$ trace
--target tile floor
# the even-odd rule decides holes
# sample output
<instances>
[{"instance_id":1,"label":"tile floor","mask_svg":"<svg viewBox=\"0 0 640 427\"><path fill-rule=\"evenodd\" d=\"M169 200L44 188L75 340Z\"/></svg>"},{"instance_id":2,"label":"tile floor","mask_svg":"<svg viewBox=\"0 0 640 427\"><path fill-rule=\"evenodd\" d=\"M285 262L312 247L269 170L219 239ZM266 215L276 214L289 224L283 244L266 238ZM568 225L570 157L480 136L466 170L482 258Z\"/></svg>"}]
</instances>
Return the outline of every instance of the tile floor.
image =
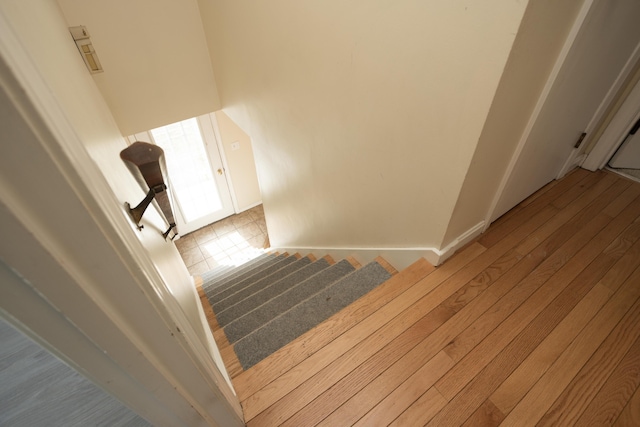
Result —
<instances>
[{"instance_id":1,"label":"tile floor","mask_svg":"<svg viewBox=\"0 0 640 427\"><path fill-rule=\"evenodd\" d=\"M265 249L269 247L269 242L262 204L241 213L229 217L188 234L175 241L177 247L191 275L198 275L222 265L239 265L263 253Z\"/></svg>"}]
</instances>

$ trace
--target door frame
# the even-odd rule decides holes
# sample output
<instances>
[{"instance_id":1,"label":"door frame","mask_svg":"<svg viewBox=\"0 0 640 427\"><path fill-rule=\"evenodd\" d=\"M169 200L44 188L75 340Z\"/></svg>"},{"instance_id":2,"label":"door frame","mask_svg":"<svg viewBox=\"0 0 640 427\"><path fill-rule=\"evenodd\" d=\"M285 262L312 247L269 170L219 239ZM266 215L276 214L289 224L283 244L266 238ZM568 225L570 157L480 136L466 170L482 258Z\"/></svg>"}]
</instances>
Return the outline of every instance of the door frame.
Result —
<instances>
[{"instance_id":1,"label":"door frame","mask_svg":"<svg viewBox=\"0 0 640 427\"><path fill-rule=\"evenodd\" d=\"M205 342L201 340L170 291L143 245L136 237L120 203L102 173L97 170L82 142L5 16L0 9L0 83L1 107L20 119L5 122L7 132L29 138L12 144L13 155L27 156L37 163L39 172L47 175L48 181L34 187L34 173L25 170L21 175L8 177L0 170L0 218L3 224L3 238L0 244L0 277L7 286L0 287L0 315L155 425L244 425L242 411L237 397L218 369ZM137 298L121 294L106 278L115 275L131 286ZM98 255L110 260L109 276L103 273L97 264L93 268L82 261ZM90 239L94 246L91 255L70 250L79 238ZM55 194L58 205L54 211L46 202ZM70 213L58 218L53 211Z\"/></svg>"},{"instance_id":2,"label":"door frame","mask_svg":"<svg viewBox=\"0 0 640 427\"><path fill-rule=\"evenodd\" d=\"M557 78L568 57L571 50L576 42L594 4L596 0L585 0L574 22L558 57L515 150L485 218L484 232L498 218L497 207L512 176L533 128ZM623 139L603 139L604 135L588 156L580 153L585 149L581 147L571 151L564 165L558 172L556 179L560 179L565 174L574 167L579 166L593 171L603 167ZM597 124L604 115L636 63L640 58L640 42L634 50L587 125L586 133L594 131ZM625 128L627 133L635 121L627 117L622 126L611 126L609 131L618 136L624 136ZM640 94L634 94L632 103L638 105ZM636 121L639 115L635 115Z\"/></svg>"},{"instance_id":3,"label":"door frame","mask_svg":"<svg viewBox=\"0 0 640 427\"><path fill-rule=\"evenodd\" d=\"M498 205L503 195L512 176L535 124L548 98L552 88L573 46L595 0L585 0L568 34L564 44L552 69L531 115L519 140L513 155L501 180L485 218L483 232L487 230L493 221L497 219L497 213Z\"/></svg>"},{"instance_id":4,"label":"door frame","mask_svg":"<svg viewBox=\"0 0 640 427\"><path fill-rule=\"evenodd\" d=\"M219 185L226 188L218 188L219 191L226 191L229 197L229 213L222 217L213 221L200 219L193 221L194 225L185 231L181 225L187 224L184 220L180 206L176 210L176 219L180 216L181 222L178 226L178 236L182 236L192 232L209 224L225 218L239 212L238 207L237 198L234 190L224 149L217 125L214 112L195 117L197 121L202 137L211 170L216 179L216 172L211 161L213 155L219 157L223 171L224 183ZM132 144L136 141L141 141L156 144L150 130L136 133L126 137L128 144ZM220 197L224 199L227 197Z\"/></svg>"},{"instance_id":5,"label":"door frame","mask_svg":"<svg viewBox=\"0 0 640 427\"><path fill-rule=\"evenodd\" d=\"M591 171L595 171L603 168L621 144L632 127L640 117L640 80L639 80L608 125L600 137L582 163L581 167ZM640 53L640 43L635 54L636 62ZM634 62L631 67L635 64Z\"/></svg>"}]
</instances>

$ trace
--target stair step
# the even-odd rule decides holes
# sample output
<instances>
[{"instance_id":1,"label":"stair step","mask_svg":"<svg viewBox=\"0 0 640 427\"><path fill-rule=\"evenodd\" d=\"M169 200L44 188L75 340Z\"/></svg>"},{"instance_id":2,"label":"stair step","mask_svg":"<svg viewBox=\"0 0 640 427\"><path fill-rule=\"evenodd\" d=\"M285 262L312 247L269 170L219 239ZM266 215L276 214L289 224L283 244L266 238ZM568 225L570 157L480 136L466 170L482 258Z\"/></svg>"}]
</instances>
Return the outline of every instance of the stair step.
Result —
<instances>
[{"instance_id":1,"label":"stair step","mask_svg":"<svg viewBox=\"0 0 640 427\"><path fill-rule=\"evenodd\" d=\"M263 270L283 260L288 257L288 254L281 254L272 257L263 262L256 264L244 269L240 272L234 274L226 278L222 279L220 284L214 288L211 288L206 291L207 297L210 299L232 287L238 283L258 274Z\"/></svg>"},{"instance_id":2,"label":"stair step","mask_svg":"<svg viewBox=\"0 0 640 427\"><path fill-rule=\"evenodd\" d=\"M433 273L436 269L422 257L417 261L351 304L274 353L263 363L258 364L248 371L234 378L235 388L244 390L243 396L249 396L255 393L276 379L285 372L328 344L361 322L364 322L371 331L375 330L383 324L371 323L370 315L397 298L417 283ZM236 354L232 353L235 365L241 369ZM403 296L410 299L410 291Z\"/></svg>"},{"instance_id":3,"label":"stair step","mask_svg":"<svg viewBox=\"0 0 640 427\"><path fill-rule=\"evenodd\" d=\"M239 266L232 267L224 273L220 275L215 275L209 276L209 272L203 273L202 276L204 281L203 288L206 291L219 287L232 278L244 273L278 256L274 254L264 254Z\"/></svg>"},{"instance_id":4,"label":"stair step","mask_svg":"<svg viewBox=\"0 0 640 427\"><path fill-rule=\"evenodd\" d=\"M273 263L266 263L262 265L260 269L253 274L241 280L236 280L233 285L211 296L208 295L212 306L215 312L221 301L238 292L248 286L277 271L291 263L296 262L299 258L296 256L287 256L281 259L275 258L278 260Z\"/></svg>"},{"instance_id":5,"label":"stair step","mask_svg":"<svg viewBox=\"0 0 640 427\"><path fill-rule=\"evenodd\" d=\"M335 263L330 256L326 256L319 260L312 257L313 262L296 271L274 283L262 289L234 305L216 314L220 326L224 326L266 303L270 300L285 292L323 270L329 267Z\"/></svg>"},{"instance_id":6,"label":"stair step","mask_svg":"<svg viewBox=\"0 0 640 427\"><path fill-rule=\"evenodd\" d=\"M374 288L392 277L386 269L376 262L372 262L346 276L283 313L266 324L236 342L234 347L242 366L246 370L278 349L282 347L350 304Z\"/></svg>"},{"instance_id":7,"label":"stair step","mask_svg":"<svg viewBox=\"0 0 640 427\"><path fill-rule=\"evenodd\" d=\"M266 289L262 292L216 315L219 325L225 327L225 333L230 342L234 342L266 323L282 312L292 307L341 277L355 270L345 260L342 265L335 264L333 270L326 259L321 259L290 275ZM238 323L233 321L241 319Z\"/></svg>"},{"instance_id":8,"label":"stair step","mask_svg":"<svg viewBox=\"0 0 640 427\"><path fill-rule=\"evenodd\" d=\"M311 263L311 259L307 257L304 257L293 262L276 271L269 275L264 276L260 279L247 286L235 293L224 299L216 300L216 304L214 308L219 324L222 325L220 322L220 314L226 310L256 293L286 277Z\"/></svg>"},{"instance_id":9,"label":"stair step","mask_svg":"<svg viewBox=\"0 0 640 427\"><path fill-rule=\"evenodd\" d=\"M215 283L214 280L230 273L234 268L233 266L225 265L219 265L213 269L206 272L200 275L205 281L205 277L208 282Z\"/></svg>"},{"instance_id":10,"label":"stair step","mask_svg":"<svg viewBox=\"0 0 640 427\"><path fill-rule=\"evenodd\" d=\"M215 270L209 271L202 274L202 277L207 281L213 281L213 279L226 277L232 274L239 273L253 265L257 265L270 259L276 256L276 255L269 253L264 253L238 266L223 266L227 270L219 274L215 274Z\"/></svg>"}]
</instances>

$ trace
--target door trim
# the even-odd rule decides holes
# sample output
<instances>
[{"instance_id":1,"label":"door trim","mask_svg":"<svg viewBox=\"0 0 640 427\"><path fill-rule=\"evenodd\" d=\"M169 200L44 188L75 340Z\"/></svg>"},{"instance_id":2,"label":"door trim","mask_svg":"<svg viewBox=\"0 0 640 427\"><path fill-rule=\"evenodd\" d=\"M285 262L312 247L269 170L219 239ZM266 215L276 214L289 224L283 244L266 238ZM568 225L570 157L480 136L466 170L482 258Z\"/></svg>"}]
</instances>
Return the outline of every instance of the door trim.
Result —
<instances>
[{"instance_id":1,"label":"door trim","mask_svg":"<svg viewBox=\"0 0 640 427\"><path fill-rule=\"evenodd\" d=\"M46 198L20 191L30 187L22 177L0 178L0 216L9 228L0 245L0 254L6 263L1 274L22 290L32 292L31 296L13 294L15 304L0 298L1 314L10 322L74 364L77 369L157 425L169 425L174 417L194 425L243 425L242 410L237 398L216 366L211 356L166 286L162 277L139 240L135 236L118 200L103 175L95 169L95 165L41 74L0 9L0 88L9 110L17 112L23 121L11 125L10 130L18 132L30 132L30 142L13 146L40 160L42 167L55 172L54 179L41 186L43 192L59 189L59 196L79 207L75 213L82 221L69 224L71 216L62 224L47 213ZM110 287L99 268L89 268L81 263L82 255L69 250L78 236L101 235L95 244L114 261L110 272L126 279L146 303L138 306ZM24 316L37 313L43 302L49 314L65 318L53 325L45 324L40 317L28 322ZM124 318L119 308L126 306L139 314L141 325ZM77 352L91 351L90 345L98 347L100 358L82 357ZM113 382L116 377L123 379L119 386ZM65 339L80 334L81 340ZM102 370L110 362L114 369ZM61 302L65 304L65 310L60 309ZM23 304L19 312L17 303Z\"/></svg>"},{"instance_id":2,"label":"door trim","mask_svg":"<svg viewBox=\"0 0 640 427\"><path fill-rule=\"evenodd\" d=\"M513 172L531 133L532 129L538 118L556 80L581 29L595 0L585 0L575 20L555 63L542 91L521 137L498 187L484 221L484 227L483 232L487 230L493 221L495 220L496 210Z\"/></svg>"},{"instance_id":3,"label":"door trim","mask_svg":"<svg viewBox=\"0 0 640 427\"><path fill-rule=\"evenodd\" d=\"M186 223L181 206L177 206L175 214L177 222L178 238L185 235L193 232L212 223L230 216L239 212L237 206L237 199L231 181L231 174L228 173L229 169L221 138L216 130L217 123L213 112L195 117L203 140L206 155L208 159L208 163L215 180L217 181L216 172L211 161L211 156L216 154L220 161L221 165L224 171L224 183L220 185L225 188L218 188L219 193L223 206L226 206L227 210L224 216L213 221L205 217L197 219L191 222L191 227L186 228ZM126 138L129 145L137 141L141 141L150 143L155 145L156 143L150 129L131 135ZM223 194L225 191L229 199ZM175 193L172 198L176 199ZM212 151L217 149L217 153ZM169 175L168 180L172 179Z\"/></svg>"},{"instance_id":4,"label":"door trim","mask_svg":"<svg viewBox=\"0 0 640 427\"><path fill-rule=\"evenodd\" d=\"M210 112L208 115L211 122L217 145L225 170L230 171L225 150L219 126L215 112ZM230 173L227 173L226 176L232 201L233 207L235 214L240 213L240 209L238 204L237 197L234 187L232 177Z\"/></svg>"},{"instance_id":5,"label":"door trim","mask_svg":"<svg viewBox=\"0 0 640 427\"><path fill-rule=\"evenodd\" d=\"M635 86L614 116L582 164L581 167L591 171L595 171L603 168L621 144L631 128L640 117L640 81L638 81ZM640 43L636 51L636 61L640 55Z\"/></svg>"}]
</instances>

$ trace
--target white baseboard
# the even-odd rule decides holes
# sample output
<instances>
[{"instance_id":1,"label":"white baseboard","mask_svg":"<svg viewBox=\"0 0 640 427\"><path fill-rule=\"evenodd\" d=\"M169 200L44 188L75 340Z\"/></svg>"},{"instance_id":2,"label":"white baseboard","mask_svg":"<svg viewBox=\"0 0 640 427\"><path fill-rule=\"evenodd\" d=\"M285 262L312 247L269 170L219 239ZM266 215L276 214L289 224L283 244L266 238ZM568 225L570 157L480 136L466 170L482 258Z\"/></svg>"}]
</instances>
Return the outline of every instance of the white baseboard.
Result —
<instances>
[{"instance_id":1,"label":"white baseboard","mask_svg":"<svg viewBox=\"0 0 640 427\"><path fill-rule=\"evenodd\" d=\"M262 204L262 202L261 200L253 204L240 208L238 208L238 212L235 212L238 214L253 208Z\"/></svg>"},{"instance_id":2,"label":"white baseboard","mask_svg":"<svg viewBox=\"0 0 640 427\"><path fill-rule=\"evenodd\" d=\"M573 150L565 163L556 177L556 179L560 179L566 175L569 172L579 166L586 159L587 155L585 154L579 154L580 149L573 149Z\"/></svg>"},{"instance_id":3,"label":"white baseboard","mask_svg":"<svg viewBox=\"0 0 640 427\"><path fill-rule=\"evenodd\" d=\"M430 247L386 248L339 248L291 246L286 246L272 247L271 250L290 253L299 253L302 255L312 254L317 257L329 255L336 259L340 259L351 256L363 265L372 261L380 255L384 258L399 271L407 267L422 257L434 266L438 266L451 256L459 249L476 237L482 233L484 226L484 221L482 221L458 237L443 249L439 249Z\"/></svg>"},{"instance_id":4,"label":"white baseboard","mask_svg":"<svg viewBox=\"0 0 640 427\"><path fill-rule=\"evenodd\" d=\"M439 251L440 253L439 264L443 263L447 259L450 257L458 250L478 236L485 230L485 221L483 220L463 233L455 239L448 245L444 248Z\"/></svg>"}]
</instances>

